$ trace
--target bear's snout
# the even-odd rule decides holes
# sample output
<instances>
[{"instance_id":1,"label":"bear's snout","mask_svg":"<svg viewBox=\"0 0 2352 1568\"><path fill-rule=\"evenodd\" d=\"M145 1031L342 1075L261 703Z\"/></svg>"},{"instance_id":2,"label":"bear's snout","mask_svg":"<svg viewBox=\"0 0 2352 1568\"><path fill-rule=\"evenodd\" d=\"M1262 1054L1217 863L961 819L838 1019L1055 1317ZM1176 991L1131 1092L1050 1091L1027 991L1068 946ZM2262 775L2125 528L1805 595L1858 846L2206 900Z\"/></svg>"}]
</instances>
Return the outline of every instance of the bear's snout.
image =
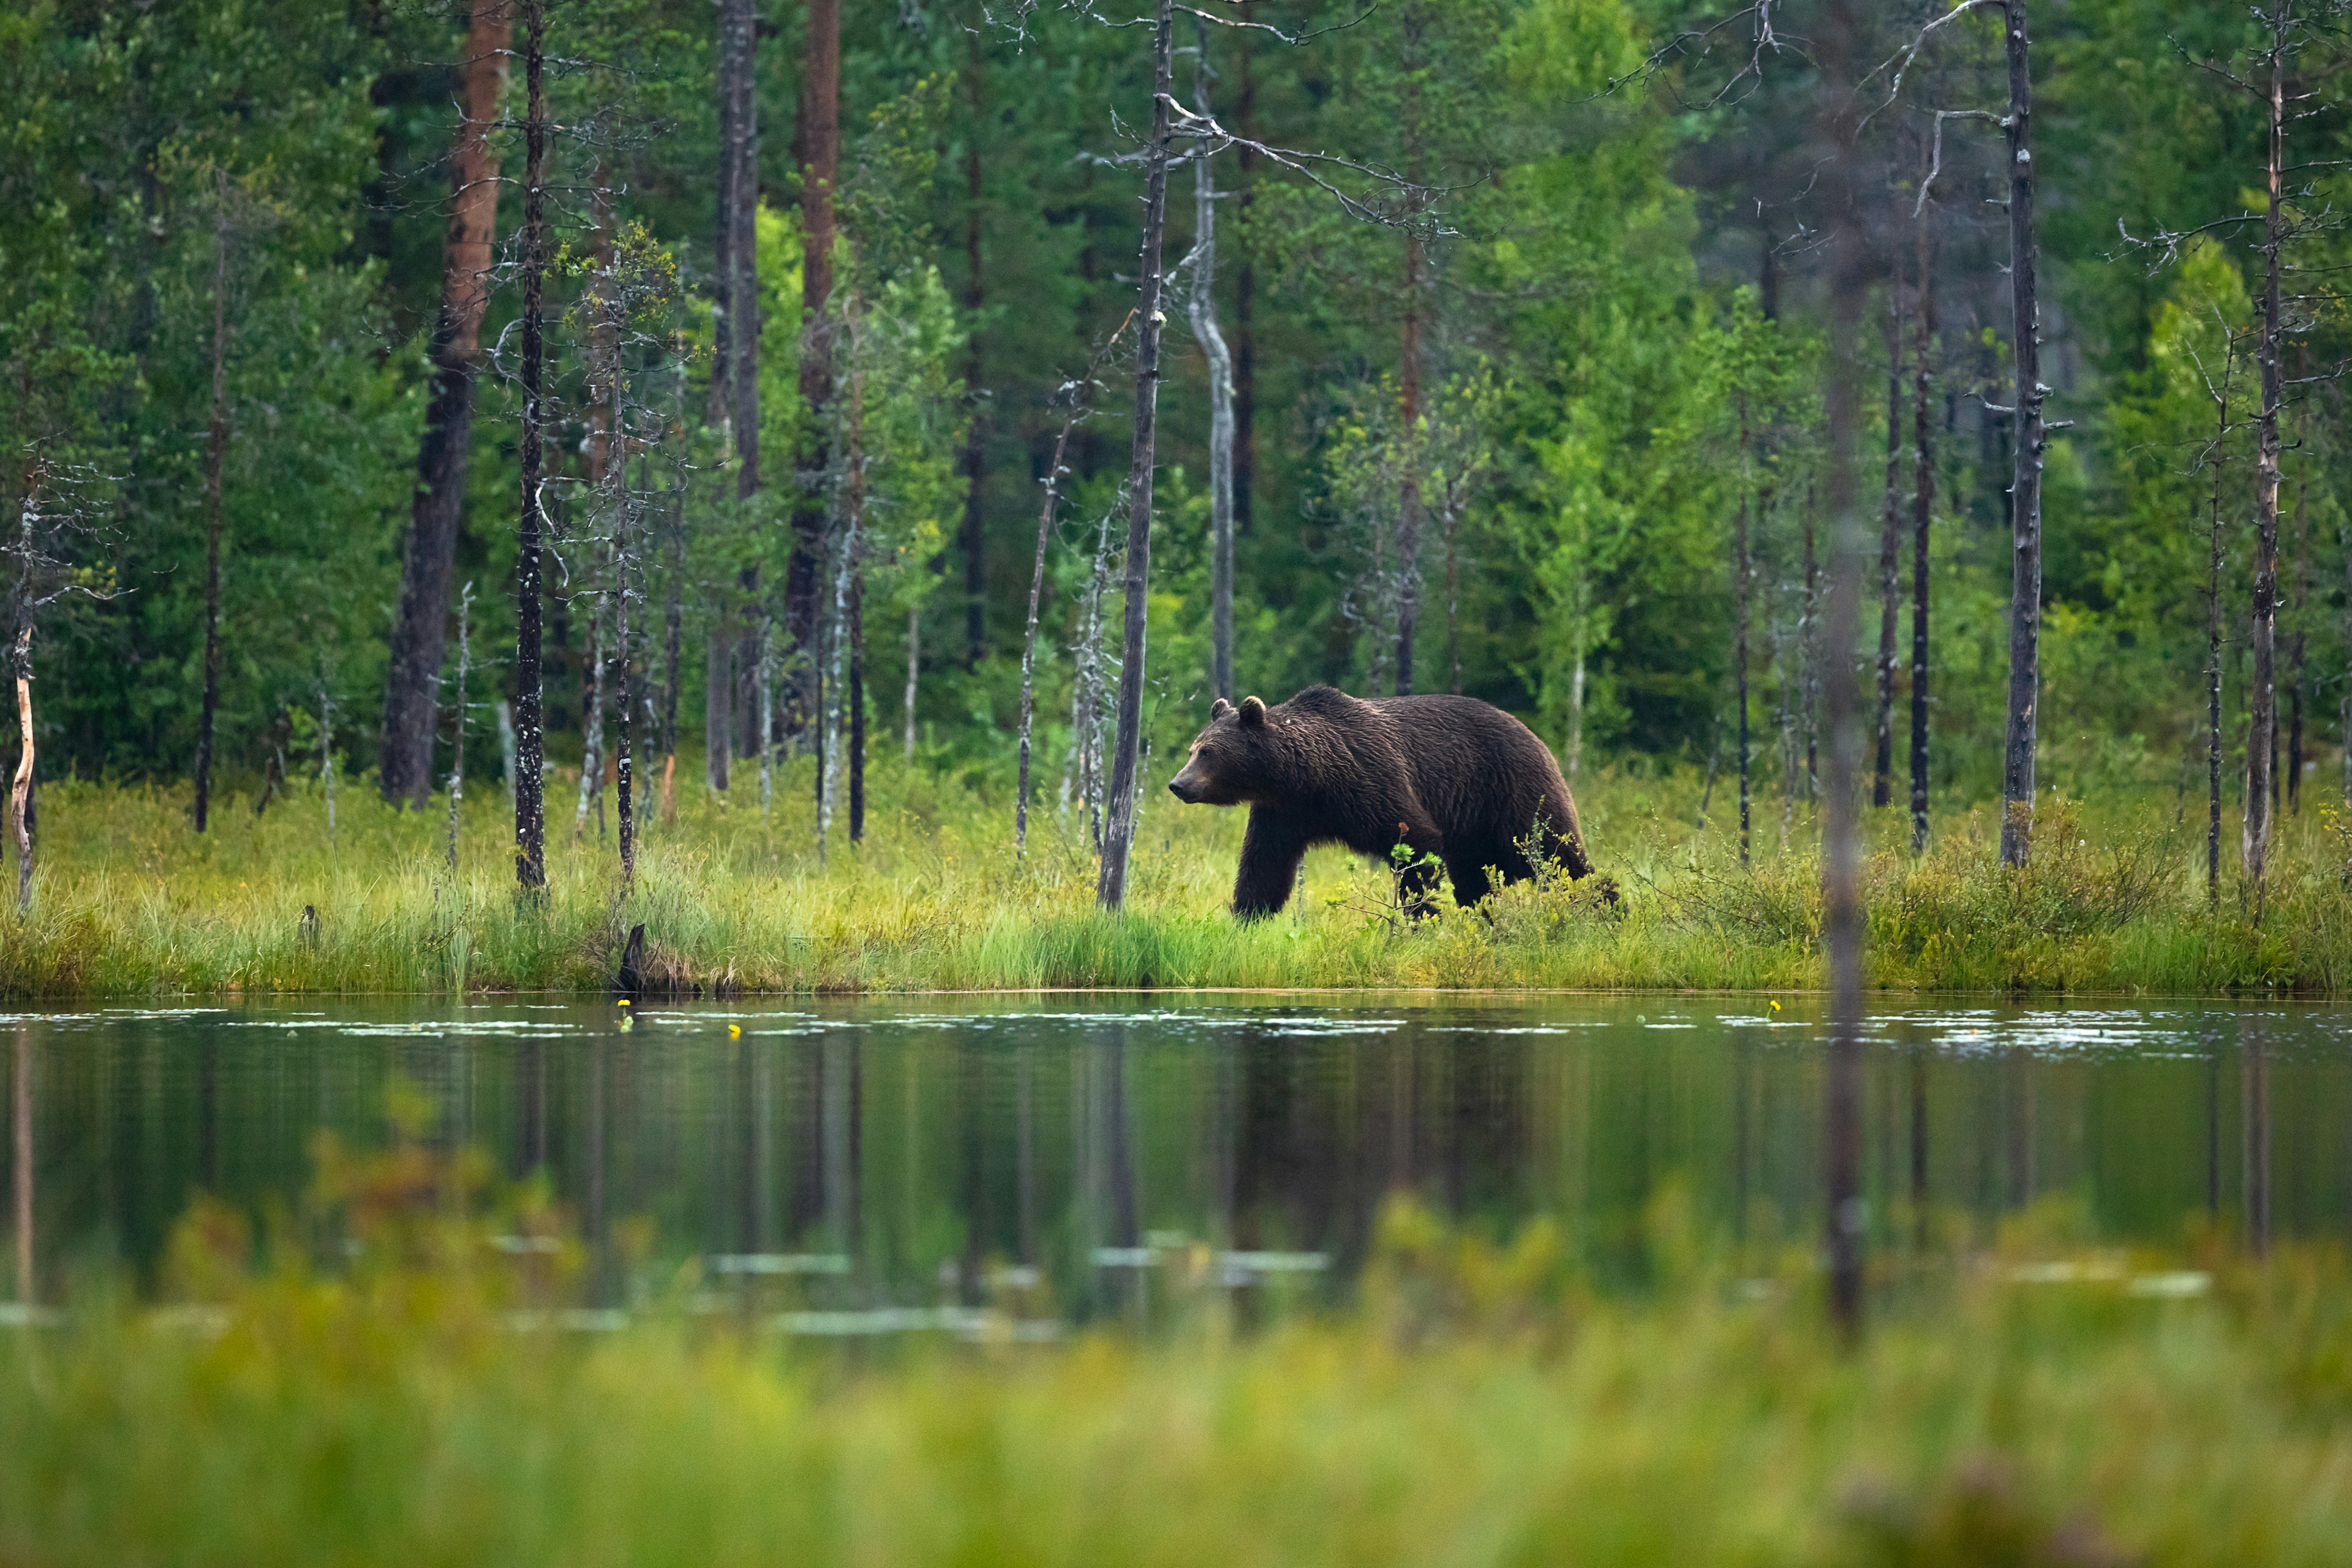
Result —
<instances>
[{"instance_id":1,"label":"bear's snout","mask_svg":"<svg viewBox=\"0 0 2352 1568\"><path fill-rule=\"evenodd\" d=\"M1209 788L1208 775L1196 755L1169 783L1169 790L1181 802L1187 804L1200 804L1206 797Z\"/></svg>"}]
</instances>

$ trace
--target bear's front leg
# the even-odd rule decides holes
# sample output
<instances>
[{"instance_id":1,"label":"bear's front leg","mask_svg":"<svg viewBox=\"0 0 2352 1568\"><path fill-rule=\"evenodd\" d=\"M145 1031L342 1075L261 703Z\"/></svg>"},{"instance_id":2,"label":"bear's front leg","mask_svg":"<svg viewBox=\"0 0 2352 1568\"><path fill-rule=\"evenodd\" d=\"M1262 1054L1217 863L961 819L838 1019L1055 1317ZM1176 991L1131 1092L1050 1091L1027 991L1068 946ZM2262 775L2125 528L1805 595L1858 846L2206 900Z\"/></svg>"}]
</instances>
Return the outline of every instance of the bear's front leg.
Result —
<instances>
[{"instance_id":1,"label":"bear's front leg","mask_svg":"<svg viewBox=\"0 0 2352 1568\"><path fill-rule=\"evenodd\" d=\"M1260 918L1281 911L1289 899L1309 840L1300 825L1263 806L1251 807L1234 895L1233 912L1242 920Z\"/></svg>"}]
</instances>

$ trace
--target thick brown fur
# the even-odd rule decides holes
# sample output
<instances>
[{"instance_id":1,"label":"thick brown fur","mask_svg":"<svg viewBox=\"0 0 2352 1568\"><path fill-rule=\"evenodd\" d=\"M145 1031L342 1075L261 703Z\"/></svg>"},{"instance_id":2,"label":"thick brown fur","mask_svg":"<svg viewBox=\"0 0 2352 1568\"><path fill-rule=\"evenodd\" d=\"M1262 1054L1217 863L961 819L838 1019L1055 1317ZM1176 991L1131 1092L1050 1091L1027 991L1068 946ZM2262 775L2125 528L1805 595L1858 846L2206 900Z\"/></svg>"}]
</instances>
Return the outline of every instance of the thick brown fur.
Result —
<instances>
[{"instance_id":1,"label":"thick brown fur","mask_svg":"<svg viewBox=\"0 0 2352 1568\"><path fill-rule=\"evenodd\" d=\"M1271 709L1252 696L1235 709L1220 700L1170 789L1185 803L1251 806L1232 907L1240 917L1262 916L1284 908L1307 848L1332 841L1383 861L1399 844L1441 859L1461 906L1473 906L1490 891L1490 868L1507 884L1532 877L1531 846L1580 879L1592 872L1571 795L1550 751L1517 720L1484 701L1448 694L1361 700L1319 684ZM1405 874L1408 907L1426 909L1434 876L1422 867Z\"/></svg>"}]
</instances>

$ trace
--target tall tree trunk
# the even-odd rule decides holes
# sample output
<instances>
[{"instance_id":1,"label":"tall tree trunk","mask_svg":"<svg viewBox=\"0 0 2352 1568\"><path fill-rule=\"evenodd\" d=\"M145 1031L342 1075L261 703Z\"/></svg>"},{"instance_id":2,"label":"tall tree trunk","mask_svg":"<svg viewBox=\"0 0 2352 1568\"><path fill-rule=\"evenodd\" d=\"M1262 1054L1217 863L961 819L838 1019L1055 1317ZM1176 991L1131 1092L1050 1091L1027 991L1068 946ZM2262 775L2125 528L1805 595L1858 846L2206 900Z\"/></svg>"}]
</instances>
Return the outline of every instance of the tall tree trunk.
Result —
<instances>
[{"instance_id":1,"label":"tall tree trunk","mask_svg":"<svg viewBox=\"0 0 2352 1568\"><path fill-rule=\"evenodd\" d=\"M432 392L420 447L399 605L393 629L378 783L386 799L424 806L430 794L432 732L470 450L471 419L480 326L488 303L499 185L499 163L488 132L499 118L512 27L511 0L483 0L472 9L460 87L460 114L451 153L452 198L444 247L441 298L432 343Z\"/></svg>"},{"instance_id":2,"label":"tall tree trunk","mask_svg":"<svg viewBox=\"0 0 2352 1568\"><path fill-rule=\"evenodd\" d=\"M1403 119L1408 188L1403 241L1403 289L1400 375L1399 442L1402 453L1398 537L1399 553L1399 592L1395 674L1395 694L1410 695L1413 689L1413 658L1418 607L1421 545L1423 522L1421 361L1423 303L1417 221L1420 211L1423 150L1420 115L1423 20L1419 6L1408 4L1402 21L1403 65L1407 77Z\"/></svg>"},{"instance_id":3,"label":"tall tree trunk","mask_svg":"<svg viewBox=\"0 0 2352 1568\"><path fill-rule=\"evenodd\" d=\"M914 761L916 746L916 725L920 661L921 607L919 603L910 608L908 637L908 674L903 694L903 759L910 765Z\"/></svg>"},{"instance_id":4,"label":"tall tree trunk","mask_svg":"<svg viewBox=\"0 0 2352 1568\"><path fill-rule=\"evenodd\" d=\"M668 557L665 588L664 663L665 679L662 696L661 742L666 760L665 777L674 774L678 734L678 712L682 686L683 582L685 567L684 489L677 483L672 491L668 534ZM663 802L666 813L673 804L667 797ZM665 796L670 787L665 783Z\"/></svg>"},{"instance_id":5,"label":"tall tree trunk","mask_svg":"<svg viewBox=\"0 0 2352 1568\"><path fill-rule=\"evenodd\" d=\"M758 279L759 134L755 85L757 20L754 0L725 0L732 36L730 48L735 63L731 84L733 105L727 156L733 169L728 190L733 204L729 257L730 308L730 410L734 437L738 501L747 502L761 489L758 379L761 330Z\"/></svg>"},{"instance_id":6,"label":"tall tree trunk","mask_svg":"<svg viewBox=\"0 0 2352 1568\"><path fill-rule=\"evenodd\" d=\"M1910 801L1913 854L1924 854L1928 839L1929 764L1930 535L1935 491L1931 395L1936 311L1933 286L1933 234L1930 211L1923 200L1916 219L1916 297L1913 416L1915 480L1913 502L1913 585L1910 713Z\"/></svg>"},{"instance_id":7,"label":"tall tree trunk","mask_svg":"<svg viewBox=\"0 0 2352 1568\"><path fill-rule=\"evenodd\" d=\"M720 432L722 453L730 460L734 452L731 410L734 294L737 163L734 121L740 101L735 82L743 64L737 45L733 0L719 0L717 49L713 86L718 123L712 296L714 353L709 381L709 425Z\"/></svg>"},{"instance_id":8,"label":"tall tree trunk","mask_svg":"<svg viewBox=\"0 0 2352 1568\"><path fill-rule=\"evenodd\" d=\"M804 145L803 203L803 331L798 382L808 435L801 460L803 472L821 472L828 466L826 414L833 385L831 301L839 155L840 0L809 0L806 15L801 126ZM786 584L787 626L801 690L794 706L805 721L814 720L814 684L827 509L820 486L805 487L793 514L793 541Z\"/></svg>"},{"instance_id":9,"label":"tall tree trunk","mask_svg":"<svg viewBox=\"0 0 2352 1568\"><path fill-rule=\"evenodd\" d=\"M1739 811L1739 858L1743 868L1751 862L1751 744L1748 703L1750 563L1749 558L1749 458L1751 437L1744 393L1739 406L1740 480L1735 523L1733 573L1735 597L1733 666L1737 725L1736 755Z\"/></svg>"},{"instance_id":10,"label":"tall tree trunk","mask_svg":"<svg viewBox=\"0 0 2352 1568\"><path fill-rule=\"evenodd\" d=\"M610 425L616 446L611 467L614 647L616 659L617 704L615 711L616 817L623 889L630 888L634 881L635 849L633 706L635 695L632 674L629 607L635 552L630 499L625 478L625 382L617 353L617 310L608 306L616 349L609 377Z\"/></svg>"},{"instance_id":11,"label":"tall tree trunk","mask_svg":"<svg viewBox=\"0 0 2352 1568\"><path fill-rule=\"evenodd\" d=\"M604 753L605 673L607 663L605 595L600 584L590 590L590 619L583 684L583 752L574 827L575 846L584 840L584 827L593 803L599 825L601 843L605 824L603 789ZM606 563L600 559L595 564L600 569Z\"/></svg>"},{"instance_id":12,"label":"tall tree trunk","mask_svg":"<svg viewBox=\"0 0 2352 1568\"><path fill-rule=\"evenodd\" d=\"M1798 632L1797 661L1800 716L1804 740L1804 783L1807 800L1819 798L1818 722L1821 689L1819 621L1821 615L1820 568L1813 488L1809 482L1803 504L1803 558L1804 602Z\"/></svg>"},{"instance_id":13,"label":"tall tree trunk","mask_svg":"<svg viewBox=\"0 0 2352 1568\"><path fill-rule=\"evenodd\" d=\"M1860 231L1854 120L1857 74L1849 58L1857 25L1849 0L1830 0L1823 20L1824 125L1829 166L1824 178L1832 226L1829 239L1830 351L1825 363L1825 496L1832 529L1830 584L1824 641L1837 655L1827 661L1825 715L1830 740L1822 828L1822 909L1831 994L1831 1033L1824 1119L1826 1207L1832 1315L1849 1338L1860 1332L1863 1312L1864 1215L1861 1192L1862 1039L1861 993L1864 927L1859 882L1860 831L1856 804L1862 747L1862 699L1852 658L1863 591L1862 534L1852 447L1858 422L1855 392L1860 383L1856 342L1861 296L1866 285L1864 237Z\"/></svg>"},{"instance_id":14,"label":"tall tree trunk","mask_svg":"<svg viewBox=\"0 0 2352 1568\"><path fill-rule=\"evenodd\" d=\"M1234 416L1233 513L1236 531L1248 534L1252 524L1256 462L1255 433L1256 351L1254 326L1255 277L1249 224L1254 195L1255 150L1245 143L1237 149L1238 167L1235 199L1237 250L1233 402ZM1242 137L1255 139L1256 83L1254 68L1255 33L1245 26L1237 33L1239 81L1236 104L1236 124ZM1242 0L1241 16L1245 23L1255 19L1255 0Z\"/></svg>"},{"instance_id":15,"label":"tall tree trunk","mask_svg":"<svg viewBox=\"0 0 2352 1568\"><path fill-rule=\"evenodd\" d=\"M474 585L469 582L460 595L458 619L459 655L455 687L451 764L447 781L447 828L446 852L446 868L454 873L457 868L463 784L467 688L470 671L470 605Z\"/></svg>"},{"instance_id":16,"label":"tall tree trunk","mask_svg":"<svg viewBox=\"0 0 2352 1568\"><path fill-rule=\"evenodd\" d=\"M1214 293L1216 243L1215 188L1212 163L1203 146L1195 162L1195 241L1189 306L1190 325L1206 358L1211 414L1209 450L1212 554L1212 696L1234 700L1233 602L1234 585L1234 430L1231 356L1216 319ZM1195 82L1196 110L1205 119L1210 113L1207 91L1207 23L1201 20L1197 29L1198 67Z\"/></svg>"},{"instance_id":17,"label":"tall tree trunk","mask_svg":"<svg viewBox=\"0 0 2352 1568\"><path fill-rule=\"evenodd\" d=\"M2011 492L2013 572L2000 855L2002 865L2022 867L2030 854L2035 798L2042 521L2041 490L2045 435L2042 417L2043 388L2039 379L2038 254L2035 237L2030 52L2025 0L2006 0L2004 10L2010 98L2006 124L2010 183L2011 279L2016 374L2014 474Z\"/></svg>"},{"instance_id":18,"label":"tall tree trunk","mask_svg":"<svg viewBox=\"0 0 2352 1568\"><path fill-rule=\"evenodd\" d=\"M2283 180L2286 134L2284 67L2293 10L2291 0L2273 0L2270 18L2264 279L2259 310L2258 361L2261 403L2256 428L2255 553L2250 637L2252 665L2249 700L2248 784L2243 827L2244 861L2257 925L2263 919L2274 795L2273 772L2276 749L2275 653L2277 612L2283 334L2282 273L2284 222Z\"/></svg>"},{"instance_id":19,"label":"tall tree trunk","mask_svg":"<svg viewBox=\"0 0 2352 1568\"><path fill-rule=\"evenodd\" d=\"M1130 498L1124 589L1124 637L1106 831L1098 878L1097 898L1101 907L1114 911L1123 907L1136 812L1145 664L1152 493L1162 317L1162 258L1172 92L1172 0L1158 0L1154 37L1153 101L1146 163L1147 187L1140 253L1139 331L1129 490Z\"/></svg>"},{"instance_id":20,"label":"tall tree trunk","mask_svg":"<svg viewBox=\"0 0 2352 1568\"><path fill-rule=\"evenodd\" d=\"M2287 812L2299 816L2301 777L2304 771L2305 740L2304 719L2305 675L2306 650L2305 605L2307 601L2310 535L2308 518L2308 473L2299 479L2296 517L2297 552L2288 649L2288 689L2290 714L2284 787Z\"/></svg>"},{"instance_id":21,"label":"tall tree trunk","mask_svg":"<svg viewBox=\"0 0 2352 1568\"><path fill-rule=\"evenodd\" d=\"M861 552L852 557L847 624L848 651L849 749L848 775L850 838L853 844L862 842L865 833L866 796L866 731L863 628L863 566Z\"/></svg>"},{"instance_id":22,"label":"tall tree trunk","mask_svg":"<svg viewBox=\"0 0 2352 1568\"><path fill-rule=\"evenodd\" d=\"M1881 808L1890 805L1893 760L1893 717L1897 655L1898 616L1901 598L1898 570L1900 529L1898 501L1904 309L1901 257L1895 251L1888 285L1885 475L1879 560L1881 609L1877 664L1877 697L1872 805Z\"/></svg>"},{"instance_id":23,"label":"tall tree trunk","mask_svg":"<svg viewBox=\"0 0 2352 1568\"><path fill-rule=\"evenodd\" d=\"M216 173L218 209L215 225L215 263L211 352L212 404L206 461L206 564L203 679L194 771L194 826L198 835L206 831L220 668L219 625L223 472L228 436L228 416L226 380L226 299L229 235L226 174Z\"/></svg>"},{"instance_id":24,"label":"tall tree trunk","mask_svg":"<svg viewBox=\"0 0 2352 1568\"><path fill-rule=\"evenodd\" d=\"M982 168L980 138L984 121L982 26L973 26L968 30L968 76L971 97L971 132L965 152L967 280L962 301L971 328L965 384L971 409L963 457L966 484L961 542L965 567L966 627L965 668L975 669L985 647L985 577L983 513L987 413L982 335L979 323L985 299L982 245Z\"/></svg>"},{"instance_id":25,"label":"tall tree trunk","mask_svg":"<svg viewBox=\"0 0 2352 1568\"><path fill-rule=\"evenodd\" d=\"M2211 467L2209 530L2207 689L2208 749L2207 879L2209 906L2218 906L2221 856L2224 742L2222 729L2223 684L2221 577L2223 563L2223 522L2221 500L2236 347L2233 338L2225 346L2224 375L2215 396L2217 414L2216 436L2208 459Z\"/></svg>"},{"instance_id":26,"label":"tall tree trunk","mask_svg":"<svg viewBox=\"0 0 2352 1568\"><path fill-rule=\"evenodd\" d=\"M543 440L548 413L544 398L544 280L549 259L544 207L549 124L544 86L544 0L520 0L525 33L526 98L521 374L524 394L521 433L515 718L519 735L515 795L518 883L527 895L542 896L546 884L544 851L544 762L541 596Z\"/></svg>"},{"instance_id":27,"label":"tall tree trunk","mask_svg":"<svg viewBox=\"0 0 2352 1568\"><path fill-rule=\"evenodd\" d=\"M715 602L709 607L706 635L706 697L705 723L706 778L708 788L723 795L729 790L733 742L734 644L731 616L721 604Z\"/></svg>"},{"instance_id":28,"label":"tall tree trunk","mask_svg":"<svg viewBox=\"0 0 2352 1568\"><path fill-rule=\"evenodd\" d=\"M736 497L739 517L749 522L762 485L758 373L761 328L758 280L759 141L755 78L758 35L755 0L725 0L727 47L734 61L729 85L733 105L726 156L731 168L728 192L732 203L729 265L731 340L730 408L735 452ZM766 669L767 650L757 566L751 566L738 575L744 596L739 636L738 672ZM770 743L765 719L743 723L742 730L762 732L736 734L731 710L725 738L764 756Z\"/></svg>"}]
</instances>

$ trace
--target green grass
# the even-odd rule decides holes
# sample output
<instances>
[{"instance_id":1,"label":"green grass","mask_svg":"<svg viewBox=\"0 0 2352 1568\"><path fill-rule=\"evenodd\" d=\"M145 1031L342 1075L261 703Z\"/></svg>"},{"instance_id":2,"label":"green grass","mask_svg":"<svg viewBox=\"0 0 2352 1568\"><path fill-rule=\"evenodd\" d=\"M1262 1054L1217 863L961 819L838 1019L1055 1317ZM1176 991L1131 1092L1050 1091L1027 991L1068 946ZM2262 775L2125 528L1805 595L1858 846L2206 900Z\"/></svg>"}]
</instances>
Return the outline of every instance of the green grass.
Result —
<instances>
[{"instance_id":1,"label":"green grass","mask_svg":"<svg viewBox=\"0 0 2352 1568\"><path fill-rule=\"evenodd\" d=\"M626 929L645 922L659 975L700 993L1100 987L1330 987L1806 988L1820 983L1819 909L1810 812L1801 807L1785 847L1778 802L1759 809L1755 868L1740 870L1727 833L1733 802L1718 788L1711 827L1694 831L1698 781L1604 772L1580 789L1594 856L1623 892L1620 909L1564 888L1513 889L1485 912L1454 910L1411 929L1388 917L1386 875L1335 849L1310 858L1306 898L1277 920L1243 927L1224 913L1244 818L1147 796L1126 914L1106 918L1094 906L1095 861L1079 825L1047 805L1034 817L1029 855L1016 860L1003 794L945 775L878 765L869 839L816 857L807 763L780 769L774 810L762 814L748 777L725 803L684 782L675 820L650 825L635 891L621 894L613 844L572 837L572 785L551 789L550 895L535 906L514 898L508 806L493 788L468 801L457 871L443 868L444 812L397 813L358 787L343 790L332 844L315 784L258 816L232 796L202 839L188 830L185 791L66 782L45 785L33 909L22 921L0 913L0 995L30 1001L164 995L598 989L609 984ZM1869 860L1870 982L1885 989L2179 994L2263 992L2339 997L2352 990L2352 902L2342 816L2315 808L2285 822L2263 921L2257 925L2233 881L2209 910L2199 869L2202 834L2168 795L2092 808L2052 797L2044 805L2034 867L2019 875L1994 868L1991 812L1958 806L1940 814L1929 856L1913 861L1900 814L1872 814L1887 844Z\"/></svg>"},{"instance_id":2,"label":"green grass","mask_svg":"<svg viewBox=\"0 0 2352 1568\"><path fill-rule=\"evenodd\" d=\"M920 1340L828 1353L746 1317L694 1313L695 1279L641 1280L635 1321L616 1333L552 1329L543 1310L573 1299L583 1255L530 1199L479 1205L414 1146L330 1178L256 1267L238 1220L205 1206L181 1227L164 1306L134 1306L87 1287L60 1326L0 1334L0 1560L8 1564L2336 1564L2352 1536L2352 1279L2332 1251L2207 1262L2210 1289L2181 1300L2136 1289L2164 1259L2094 1257L2071 1284L2019 1266L2054 1256L2029 1217L1997 1247L1884 1262L1869 1333L1851 1351L1825 1326L1805 1251L1741 1261L1687 1235L1671 1198L1653 1215L1654 1290L1639 1300L1594 1295L1544 1226L1496 1248L1398 1206L1352 1304L1241 1330L1223 1295L1171 1267L1160 1328L1045 1345ZM513 1226L556 1238L557 1251L518 1258L489 1244Z\"/></svg>"}]
</instances>

